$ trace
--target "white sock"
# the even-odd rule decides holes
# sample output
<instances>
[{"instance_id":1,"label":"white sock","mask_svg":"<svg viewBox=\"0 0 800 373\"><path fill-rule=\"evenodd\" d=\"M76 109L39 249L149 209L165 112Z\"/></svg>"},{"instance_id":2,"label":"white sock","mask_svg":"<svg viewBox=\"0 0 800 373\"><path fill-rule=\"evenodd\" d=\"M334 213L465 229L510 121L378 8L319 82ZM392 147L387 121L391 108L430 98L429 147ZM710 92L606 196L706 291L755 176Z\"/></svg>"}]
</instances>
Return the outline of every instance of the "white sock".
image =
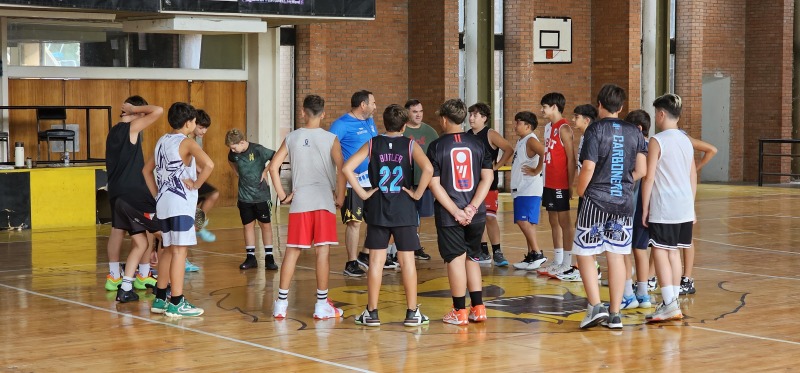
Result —
<instances>
[{"instance_id":1,"label":"white sock","mask_svg":"<svg viewBox=\"0 0 800 373\"><path fill-rule=\"evenodd\" d=\"M317 289L317 304L326 304L328 300L328 291L327 289L323 290Z\"/></svg>"},{"instance_id":2,"label":"white sock","mask_svg":"<svg viewBox=\"0 0 800 373\"><path fill-rule=\"evenodd\" d=\"M673 287L672 285L673 292L675 297L677 298L680 294L680 286L678 285L674 285Z\"/></svg>"},{"instance_id":3,"label":"white sock","mask_svg":"<svg viewBox=\"0 0 800 373\"><path fill-rule=\"evenodd\" d=\"M112 276L114 278L120 278L121 276L120 266L120 262L109 262L109 272Z\"/></svg>"},{"instance_id":4,"label":"white sock","mask_svg":"<svg viewBox=\"0 0 800 373\"><path fill-rule=\"evenodd\" d=\"M121 285L121 289L124 291L131 291L132 289L132 284L134 280L133 277L131 277L123 276L123 281Z\"/></svg>"},{"instance_id":5,"label":"white sock","mask_svg":"<svg viewBox=\"0 0 800 373\"><path fill-rule=\"evenodd\" d=\"M273 245L264 245L265 255L273 255Z\"/></svg>"},{"instance_id":6,"label":"white sock","mask_svg":"<svg viewBox=\"0 0 800 373\"><path fill-rule=\"evenodd\" d=\"M623 294L624 296L629 298L634 295L632 284L632 280L631 279L627 279L624 286L624 292Z\"/></svg>"},{"instance_id":7,"label":"white sock","mask_svg":"<svg viewBox=\"0 0 800 373\"><path fill-rule=\"evenodd\" d=\"M675 298L675 294L673 290L673 286L663 286L661 289L662 299L664 304L668 304L672 302Z\"/></svg>"},{"instance_id":8,"label":"white sock","mask_svg":"<svg viewBox=\"0 0 800 373\"><path fill-rule=\"evenodd\" d=\"M554 251L554 256L553 263L555 263L559 264L563 263L564 253L564 249L562 248L555 248Z\"/></svg>"},{"instance_id":9,"label":"white sock","mask_svg":"<svg viewBox=\"0 0 800 373\"><path fill-rule=\"evenodd\" d=\"M278 298L280 300L287 301L288 297L289 291L288 289L279 289Z\"/></svg>"},{"instance_id":10,"label":"white sock","mask_svg":"<svg viewBox=\"0 0 800 373\"><path fill-rule=\"evenodd\" d=\"M573 264L572 263L572 251L568 251L564 250L563 253L563 255L561 263L569 265Z\"/></svg>"},{"instance_id":11,"label":"white sock","mask_svg":"<svg viewBox=\"0 0 800 373\"><path fill-rule=\"evenodd\" d=\"M637 286L636 295L639 296L643 296L648 294L647 280L643 282L637 282Z\"/></svg>"},{"instance_id":12,"label":"white sock","mask_svg":"<svg viewBox=\"0 0 800 373\"><path fill-rule=\"evenodd\" d=\"M255 246L247 246L245 247L247 254L247 255L251 255L255 256Z\"/></svg>"},{"instance_id":13,"label":"white sock","mask_svg":"<svg viewBox=\"0 0 800 373\"><path fill-rule=\"evenodd\" d=\"M139 264L138 268L139 274L143 277L148 277L150 273L150 264L148 263L146 264Z\"/></svg>"}]
</instances>

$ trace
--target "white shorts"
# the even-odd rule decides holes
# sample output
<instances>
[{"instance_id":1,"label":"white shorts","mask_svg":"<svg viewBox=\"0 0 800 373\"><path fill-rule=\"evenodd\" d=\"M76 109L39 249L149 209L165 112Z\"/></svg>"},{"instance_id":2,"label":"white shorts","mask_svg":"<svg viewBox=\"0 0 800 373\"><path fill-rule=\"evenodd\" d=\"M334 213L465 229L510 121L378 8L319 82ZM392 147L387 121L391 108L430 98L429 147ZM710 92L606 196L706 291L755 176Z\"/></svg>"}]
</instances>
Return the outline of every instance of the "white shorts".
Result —
<instances>
[{"instance_id":1,"label":"white shorts","mask_svg":"<svg viewBox=\"0 0 800 373\"><path fill-rule=\"evenodd\" d=\"M162 242L164 247L174 246L193 246L197 244L194 216L180 215L181 216L168 217L160 220L162 235Z\"/></svg>"},{"instance_id":2,"label":"white shorts","mask_svg":"<svg viewBox=\"0 0 800 373\"><path fill-rule=\"evenodd\" d=\"M606 213L589 199L585 197L578 214L574 243L572 251L574 255L590 256L609 252L619 254L630 254L632 245L633 221L633 216L618 215Z\"/></svg>"}]
</instances>

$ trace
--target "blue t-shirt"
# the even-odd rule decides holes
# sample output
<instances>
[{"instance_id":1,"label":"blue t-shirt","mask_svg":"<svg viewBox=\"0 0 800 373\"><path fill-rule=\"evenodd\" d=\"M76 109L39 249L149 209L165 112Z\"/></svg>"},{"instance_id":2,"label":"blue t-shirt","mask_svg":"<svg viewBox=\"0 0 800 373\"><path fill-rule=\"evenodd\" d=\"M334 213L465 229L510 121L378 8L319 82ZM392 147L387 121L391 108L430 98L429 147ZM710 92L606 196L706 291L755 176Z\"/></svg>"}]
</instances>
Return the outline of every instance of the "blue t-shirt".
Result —
<instances>
[{"instance_id":1,"label":"blue t-shirt","mask_svg":"<svg viewBox=\"0 0 800 373\"><path fill-rule=\"evenodd\" d=\"M634 170L638 153L647 154L647 145L643 135L637 126L617 118L606 118L590 124L584 135L584 141L579 160L588 160L595 163L595 169L584 195L593 201L606 213L620 215L633 216L635 204L634 197L634 182L632 174Z\"/></svg>"},{"instance_id":2,"label":"blue t-shirt","mask_svg":"<svg viewBox=\"0 0 800 373\"><path fill-rule=\"evenodd\" d=\"M373 137L379 135L372 117L362 120L355 117L348 112L332 123L329 131L338 137L345 162L366 143ZM369 158L368 157L355 169L360 185L367 187L371 186L368 177L367 169L368 169Z\"/></svg>"}]
</instances>

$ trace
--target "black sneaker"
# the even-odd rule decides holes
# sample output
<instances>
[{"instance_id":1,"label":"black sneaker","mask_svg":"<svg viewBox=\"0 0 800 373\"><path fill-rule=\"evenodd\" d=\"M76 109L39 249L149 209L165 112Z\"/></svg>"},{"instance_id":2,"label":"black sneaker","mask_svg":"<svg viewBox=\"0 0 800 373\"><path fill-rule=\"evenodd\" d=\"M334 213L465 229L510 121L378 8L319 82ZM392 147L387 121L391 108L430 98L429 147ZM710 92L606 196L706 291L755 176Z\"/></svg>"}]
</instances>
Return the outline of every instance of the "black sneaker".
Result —
<instances>
[{"instance_id":1,"label":"black sneaker","mask_svg":"<svg viewBox=\"0 0 800 373\"><path fill-rule=\"evenodd\" d=\"M696 290L695 288L693 279L684 276L681 278L680 287L680 295L695 294Z\"/></svg>"},{"instance_id":2,"label":"black sneaker","mask_svg":"<svg viewBox=\"0 0 800 373\"><path fill-rule=\"evenodd\" d=\"M238 267L242 270L250 269L253 268L257 268L258 265L256 257L253 255L247 254L245 261Z\"/></svg>"},{"instance_id":3,"label":"black sneaker","mask_svg":"<svg viewBox=\"0 0 800 373\"><path fill-rule=\"evenodd\" d=\"M268 270L278 270L278 266L275 262L274 255L265 255L265 268Z\"/></svg>"},{"instance_id":4,"label":"black sneaker","mask_svg":"<svg viewBox=\"0 0 800 373\"><path fill-rule=\"evenodd\" d=\"M387 255L385 263L383 268L386 269L394 269L398 267L398 263L396 261L396 256L392 255Z\"/></svg>"},{"instance_id":5,"label":"black sneaker","mask_svg":"<svg viewBox=\"0 0 800 373\"><path fill-rule=\"evenodd\" d=\"M365 267L365 269L369 269L369 254L363 253L359 253L357 257L357 263Z\"/></svg>"},{"instance_id":6,"label":"black sneaker","mask_svg":"<svg viewBox=\"0 0 800 373\"><path fill-rule=\"evenodd\" d=\"M117 293L116 300L120 302L121 303L125 303L139 300L139 297L133 290L125 291L121 288L120 287L117 291Z\"/></svg>"},{"instance_id":7,"label":"black sneaker","mask_svg":"<svg viewBox=\"0 0 800 373\"><path fill-rule=\"evenodd\" d=\"M366 274L364 270L360 268L357 261L348 261L345 266L344 275L352 277L362 277Z\"/></svg>"},{"instance_id":8,"label":"black sneaker","mask_svg":"<svg viewBox=\"0 0 800 373\"><path fill-rule=\"evenodd\" d=\"M355 318L355 324L357 325L376 326L380 326L380 322L378 314L378 310L369 311L365 309L360 315Z\"/></svg>"},{"instance_id":9,"label":"black sneaker","mask_svg":"<svg viewBox=\"0 0 800 373\"><path fill-rule=\"evenodd\" d=\"M431 256L424 251L424 247L422 247L418 250L415 250L414 256L415 254L415 259L420 260L430 260L431 258Z\"/></svg>"}]
</instances>

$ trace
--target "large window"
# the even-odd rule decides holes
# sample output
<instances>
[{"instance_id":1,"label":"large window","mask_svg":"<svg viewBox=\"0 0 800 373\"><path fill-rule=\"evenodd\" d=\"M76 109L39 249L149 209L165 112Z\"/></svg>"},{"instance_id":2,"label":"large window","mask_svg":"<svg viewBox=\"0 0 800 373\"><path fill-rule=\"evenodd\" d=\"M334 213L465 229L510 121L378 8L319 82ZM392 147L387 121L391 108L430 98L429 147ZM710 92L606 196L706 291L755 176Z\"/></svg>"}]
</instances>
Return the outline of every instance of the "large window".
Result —
<instances>
[{"instance_id":1,"label":"large window","mask_svg":"<svg viewBox=\"0 0 800 373\"><path fill-rule=\"evenodd\" d=\"M106 67L177 68L204 69L244 69L244 38L242 34L212 35L191 35L127 33L112 25L49 23L20 22L10 22L8 29L8 45L5 58L10 66Z\"/></svg>"}]
</instances>

